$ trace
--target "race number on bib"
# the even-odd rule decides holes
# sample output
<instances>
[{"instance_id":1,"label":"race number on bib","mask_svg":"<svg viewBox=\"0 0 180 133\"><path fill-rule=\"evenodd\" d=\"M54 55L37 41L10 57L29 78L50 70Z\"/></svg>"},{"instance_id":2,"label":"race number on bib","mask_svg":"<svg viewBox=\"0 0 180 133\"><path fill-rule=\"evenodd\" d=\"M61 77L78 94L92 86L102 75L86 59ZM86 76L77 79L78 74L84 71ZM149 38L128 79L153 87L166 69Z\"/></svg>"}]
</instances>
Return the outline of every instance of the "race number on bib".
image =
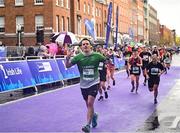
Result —
<instances>
[{"instance_id":1,"label":"race number on bib","mask_svg":"<svg viewBox=\"0 0 180 133\"><path fill-rule=\"evenodd\" d=\"M83 80L94 80L94 69L83 69Z\"/></svg>"},{"instance_id":2,"label":"race number on bib","mask_svg":"<svg viewBox=\"0 0 180 133\"><path fill-rule=\"evenodd\" d=\"M171 62L172 61L168 58L167 57L164 61L164 63L170 64Z\"/></svg>"},{"instance_id":3,"label":"race number on bib","mask_svg":"<svg viewBox=\"0 0 180 133\"><path fill-rule=\"evenodd\" d=\"M155 75L154 76L159 74L159 69L157 68L151 68L151 75Z\"/></svg>"},{"instance_id":4,"label":"race number on bib","mask_svg":"<svg viewBox=\"0 0 180 133\"><path fill-rule=\"evenodd\" d=\"M103 66L104 64L105 63L101 62L99 64L98 70L103 70Z\"/></svg>"},{"instance_id":5,"label":"race number on bib","mask_svg":"<svg viewBox=\"0 0 180 133\"><path fill-rule=\"evenodd\" d=\"M143 57L144 58L142 59L147 61L149 57L148 55L144 55Z\"/></svg>"},{"instance_id":6,"label":"race number on bib","mask_svg":"<svg viewBox=\"0 0 180 133\"><path fill-rule=\"evenodd\" d=\"M132 71L134 74L138 74L139 72L139 67L132 67Z\"/></svg>"}]
</instances>

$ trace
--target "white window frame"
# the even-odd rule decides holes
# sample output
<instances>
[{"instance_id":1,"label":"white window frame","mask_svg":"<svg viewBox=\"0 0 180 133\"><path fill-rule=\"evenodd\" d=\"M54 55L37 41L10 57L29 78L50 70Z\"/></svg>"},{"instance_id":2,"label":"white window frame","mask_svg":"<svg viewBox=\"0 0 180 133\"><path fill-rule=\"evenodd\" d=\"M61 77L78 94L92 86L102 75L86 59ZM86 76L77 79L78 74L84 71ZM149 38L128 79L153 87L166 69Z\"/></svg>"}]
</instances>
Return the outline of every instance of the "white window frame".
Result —
<instances>
[{"instance_id":1,"label":"white window frame","mask_svg":"<svg viewBox=\"0 0 180 133\"><path fill-rule=\"evenodd\" d=\"M101 17L101 9L99 9L99 17Z\"/></svg>"},{"instance_id":2,"label":"white window frame","mask_svg":"<svg viewBox=\"0 0 180 133\"><path fill-rule=\"evenodd\" d=\"M90 5L88 3L88 8L87 11L89 15L90 13Z\"/></svg>"},{"instance_id":3,"label":"white window frame","mask_svg":"<svg viewBox=\"0 0 180 133\"><path fill-rule=\"evenodd\" d=\"M1 32L1 30L0 31L0 33L4 33L5 32L5 17L4 16L0 16L0 28L1 29L1 28L4 29L4 31ZM2 22L2 23L1 24L1 22Z\"/></svg>"},{"instance_id":4,"label":"white window frame","mask_svg":"<svg viewBox=\"0 0 180 133\"><path fill-rule=\"evenodd\" d=\"M20 25L21 26L21 30L24 31L24 17L22 16L16 16L16 34L18 30L18 26Z\"/></svg>"},{"instance_id":5,"label":"white window frame","mask_svg":"<svg viewBox=\"0 0 180 133\"><path fill-rule=\"evenodd\" d=\"M86 3L84 3L84 13L86 13Z\"/></svg>"},{"instance_id":6,"label":"white window frame","mask_svg":"<svg viewBox=\"0 0 180 133\"><path fill-rule=\"evenodd\" d=\"M24 4L24 0L15 0L15 6L23 6Z\"/></svg>"},{"instance_id":7,"label":"white window frame","mask_svg":"<svg viewBox=\"0 0 180 133\"><path fill-rule=\"evenodd\" d=\"M71 30L70 21L70 17L67 17L67 31L70 31Z\"/></svg>"},{"instance_id":8,"label":"white window frame","mask_svg":"<svg viewBox=\"0 0 180 133\"><path fill-rule=\"evenodd\" d=\"M95 10L96 14L95 12L96 16L98 16L98 10L97 6Z\"/></svg>"},{"instance_id":9,"label":"white window frame","mask_svg":"<svg viewBox=\"0 0 180 133\"><path fill-rule=\"evenodd\" d=\"M44 16L42 15L36 15L35 18L35 31L39 29L43 29L44 27ZM38 19L38 17L39 17L39 18ZM40 20L41 19L43 20Z\"/></svg>"},{"instance_id":10,"label":"white window frame","mask_svg":"<svg viewBox=\"0 0 180 133\"><path fill-rule=\"evenodd\" d=\"M64 0L60 0L60 6L63 7L64 7Z\"/></svg>"},{"instance_id":11,"label":"white window frame","mask_svg":"<svg viewBox=\"0 0 180 133\"><path fill-rule=\"evenodd\" d=\"M77 6L76 4L77 8L77 11L80 11L81 9L80 5L81 7L80 2L80 0L77 0Z\"/></svg>"},{"instance_id":12,"label":"white window frame","mask_svg":"<svg viewBox=\"0 0 180 133\"><path fill-rule=\"evenodd\" d=\"M0 0L0 7L4 7L5 5L5 4L4 0Z\"/></svg>"},{"instance_id":13,"label":"white window frame","mask_svg":"<svg viewBox=\"0 0 180 133\"><path fill-rule=\"evenodd\" d=\"M59 15L57 15L56 18L56 32L60 32L60 26Z\"/></svg>"},{"instance_id":14,"label":"white window frame","mask_svg":"<svg viewBox=\"0 0 180 133\"><path fill-rule=\"evenodd\" d=\"M65 31L65 17L63 15L61 18L61 31Z\"/></svg>"},{"instance_id":15,"label":"white window frame","mask_svg":"<svg viewBox=\"0 0 180 133\"><path fill-rule=\"evenodd\" d=\"M81 29L82 25L81 27L82 19L82 18L78 16L77 19L77 32L80 36L82 33L82 29L81 31L82 27Z\"/></svg>"},{"instance_id":16,"label":"white window frame","mask_svg":"<svg viewBox=\"0 0 180 133\"><path fill-rule=\"evenodd\" d=\"M66 0L66 5L67 9L70 9L69 5L69 3L70 5L69 0Z\"/></svg>"},{"instance_id":17,"label":"white window frame","mask_svg":"<svg viewBox=\"0 0 180 133\"><path fill-rule=\"evenodd\" d=\"M44 4L44 0L34 0L34 5L43 5Z\"/></svg>"},{"instance_id":18,"label":"white window frame","mask_svg":"<svg viewBox=\"0 0 180 133\"><path fill-rule=\"evenodd\" d=\"M59 6L60 6L60 0L56 0L56 5Z\"/></svg>"}]
</instances>

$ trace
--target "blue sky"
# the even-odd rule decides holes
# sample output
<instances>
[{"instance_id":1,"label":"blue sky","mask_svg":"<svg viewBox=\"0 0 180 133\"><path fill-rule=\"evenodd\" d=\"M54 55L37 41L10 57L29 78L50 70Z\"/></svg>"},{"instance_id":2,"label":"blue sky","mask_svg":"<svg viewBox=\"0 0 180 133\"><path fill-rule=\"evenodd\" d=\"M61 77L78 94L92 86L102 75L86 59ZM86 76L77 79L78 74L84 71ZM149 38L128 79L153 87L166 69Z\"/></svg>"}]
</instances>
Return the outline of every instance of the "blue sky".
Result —
<instances>
[{"instance_id":1,"label":"blue sky","mask_svg":"<svg viewBox=\"0 0 180 133\"><path fill-rule=\"evenodd\" d=\"M161 24L165 25L169 28L172 29L176 29L176 33L180 36L180 16L178 15L180 11L180 0L149 0L149 4L151 4L158 12L158 17L160 21Z\"/></svg>"}]
</instances>

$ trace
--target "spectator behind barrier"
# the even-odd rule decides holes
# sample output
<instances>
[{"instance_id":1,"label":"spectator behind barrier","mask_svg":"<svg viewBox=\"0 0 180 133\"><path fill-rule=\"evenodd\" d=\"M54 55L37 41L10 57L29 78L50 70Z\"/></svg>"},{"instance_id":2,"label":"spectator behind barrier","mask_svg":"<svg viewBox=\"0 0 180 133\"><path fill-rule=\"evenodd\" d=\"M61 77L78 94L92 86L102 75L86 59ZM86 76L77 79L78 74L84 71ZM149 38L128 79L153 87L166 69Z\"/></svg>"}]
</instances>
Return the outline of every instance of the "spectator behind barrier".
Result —
<instances>
[{"instance_id":1,"label":"spectator behind barrier","mask_svg":"<svg viewBox=\"0 0 180 133\"><path fill-rule=\"evenodd\" d=\"M38 56L41 56L45 58L51 57L51 56L48 52L48 47L47 47L43 45L41 45L39 49Z\"/></svg>"},{"instance_id":2,"label":"spectator behind barrier","mask_svg":"<svg viewBox=\"0 0 180 133\"><path fill-rule=\"evenodd\" d=\"M31 45L28 49L27 54L26 52L25 56L35 56L35 51L33 47Z\"/></svg>"},{"instance_id":3,"label":"spectator behind barrier","mask_svg":"<svg viewBox=\"0 0 180 133\"><path fill-rule=\"evenodd\" d=\"M20 56L24 57L25 56L26 48L24 45L25 44L20 44L20 45L19 47L17 43L16 47L17 45L17 55Z\"/></svg>"}]
</instances>

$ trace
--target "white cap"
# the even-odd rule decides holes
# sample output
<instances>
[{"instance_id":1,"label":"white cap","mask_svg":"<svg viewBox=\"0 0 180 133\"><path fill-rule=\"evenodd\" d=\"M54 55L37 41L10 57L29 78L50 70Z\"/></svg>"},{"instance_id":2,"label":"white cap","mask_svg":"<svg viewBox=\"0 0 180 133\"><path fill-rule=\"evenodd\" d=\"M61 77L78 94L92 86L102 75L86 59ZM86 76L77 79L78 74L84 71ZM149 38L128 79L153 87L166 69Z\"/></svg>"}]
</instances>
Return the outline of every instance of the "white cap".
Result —
<instances>
[{"instance_id":1,"label":"white cap","mask_svg":"<svg viewBox=\"0 0 180 133\"><path fill-rule=\"evenodd\" d=\"M153 45L153 48L157 48L157 46L155 45Z\"/></svg>"}]
</instances>

